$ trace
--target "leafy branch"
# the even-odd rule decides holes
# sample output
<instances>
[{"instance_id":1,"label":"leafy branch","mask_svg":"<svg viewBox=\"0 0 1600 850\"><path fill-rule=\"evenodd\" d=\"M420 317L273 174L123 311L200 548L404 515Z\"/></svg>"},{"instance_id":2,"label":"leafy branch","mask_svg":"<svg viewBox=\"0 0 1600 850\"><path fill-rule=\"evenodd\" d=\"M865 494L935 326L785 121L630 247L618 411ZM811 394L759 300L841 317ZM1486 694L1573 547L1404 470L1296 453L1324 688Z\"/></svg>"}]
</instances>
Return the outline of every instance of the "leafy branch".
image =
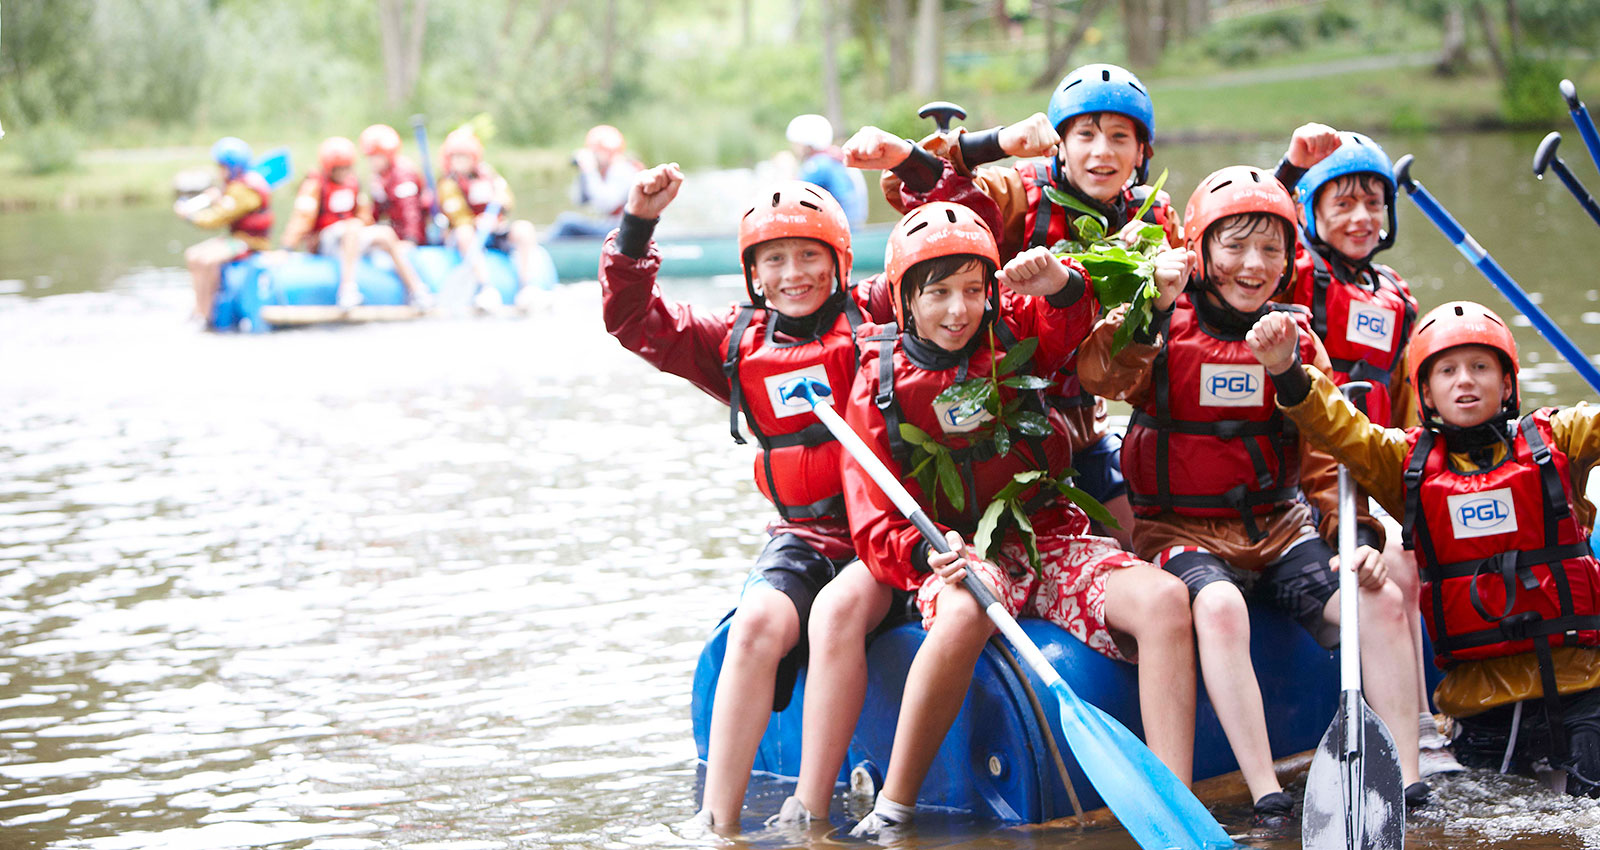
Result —
<instances>
[{"instance_id":1,"label":"leafy branch","mask_svg":"<svg viewBox=\"0 0 1600 850\"><path fill-rule=\"evenodd\" d=\"M1115 234L1108 234L1109 221L1078 199L1051 186L1043 189L1052 202L1081 213L1072 223L1076 239L1059 242L1051 249L1055 254L1076 260L1088 271L1101 305L1108 309L1126 303L1130 305L1123 323L1114 335L1112 349L1113 356L1128 344L1135 332L1147 329L1151 320L1151 304L1159 293L1154 283L1154 257L1166 248L1164 227L1147 223L1137 230L1137 239L1131 246ZM1140 221L1153 204L1168 176L1164 170L1132 220Z\"/></svg>"}]
</instances>

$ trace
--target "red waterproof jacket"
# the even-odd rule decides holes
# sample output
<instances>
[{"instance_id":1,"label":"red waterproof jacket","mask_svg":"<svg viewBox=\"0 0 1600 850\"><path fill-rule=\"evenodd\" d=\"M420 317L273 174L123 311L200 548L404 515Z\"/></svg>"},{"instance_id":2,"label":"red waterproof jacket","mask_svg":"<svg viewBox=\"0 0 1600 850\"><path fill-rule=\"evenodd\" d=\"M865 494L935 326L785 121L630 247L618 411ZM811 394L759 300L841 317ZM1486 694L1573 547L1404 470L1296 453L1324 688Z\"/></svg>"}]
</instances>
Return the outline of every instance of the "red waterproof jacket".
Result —
<instances>
[{"instance_id":1,"label":"red waterproof jacket","mask_svg":"<svg viewBox=\"0 0 1600 850\"><path fill-rule=\"evenodd\" d=\"M426 243L426 215L432 204L432 195L415 166L404 157L396 156L389 170L374 175L369 182L369 192L374 205L374 214L377 221L387 221L400 238L419 245Z\"/></svg>"}]
</instances>

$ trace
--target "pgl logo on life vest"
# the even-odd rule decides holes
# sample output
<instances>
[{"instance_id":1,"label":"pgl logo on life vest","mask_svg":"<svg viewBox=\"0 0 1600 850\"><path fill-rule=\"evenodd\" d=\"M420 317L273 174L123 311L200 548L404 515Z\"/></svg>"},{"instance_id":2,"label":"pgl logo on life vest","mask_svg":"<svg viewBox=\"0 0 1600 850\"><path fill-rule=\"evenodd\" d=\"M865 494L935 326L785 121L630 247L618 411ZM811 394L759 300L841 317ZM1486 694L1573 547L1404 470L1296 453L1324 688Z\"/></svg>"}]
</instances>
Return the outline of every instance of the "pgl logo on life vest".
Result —
<instances>
[{"instance_id":1,"label":"pgl logo on life vest","mask_svg":"<svg viewBox=\"0 0 1600 850\"><path fill-rule=\"evenodd\" d=\"M1393 311L1368 303L1352 303L1346 330L1346 337L1352 342L1387 352L1392 349L1396 330L1396 315Z\"/></svg>"},{"instance_id":2,"label":"pgl logo on life vest","mask_svg":"<svg viewBox=\"0 0 1600 850\"><path fill-rule=\"evenodd\" d=\"M980 402L969 402L958 404L943 402L934 402L933 408L943 431L952 434L970 433L994 418Z\"/></svg>"},{"instance_id":3,"label":"pgl logo on life vest","mask_svg":"<svg viewBox=\"0 0 1600 850\"><path fill-rule=\"evenodd\" d=\"M1455 538L1464 539L1516 532L1518 528L1515 505L1510 487L1488 491L1448 496L1446 502Z\"/></svg>"},{"instance_id":4,"label":"pgl logo on life vest","mask_svg":"<svg viewBox=\"0 0 1600 850\"><path fill-rule=\"evenodd\" d=\"M825 367L821 364L814 364L804 368L765 378L764 385L768 399L775 416L779 419L811 413L811 406L803 397L797 396L784 401L780 391L782 387L799 378L813 378L832 389ZM836 400L836 404L843 404L842 400Z\"/></svg>"},{"instance_id":5,"label":"pgl logo on life vest","mask_svg":"<svg viewBox=\"0 0 1600 850\"><path fill-rule=\"evenodd\" d=\"M1260 406L1264 401L1265 371L1262 365L1204 363L1201 367L1200 380L1200 402L1201 406L1246 407Z\"/></svg>"},{"instance_id":6,"label":"pgl logo on life vest","mask_svg":"<svg viewBox=\"0 0 1600 850\"><path fill-rule=\"evenodd\" d=\"M353 189L341 188L328 193L327 205L329 212L340 213L348 212L355 208L356 202L356 194Z\"/></svg>"}]
</instances>

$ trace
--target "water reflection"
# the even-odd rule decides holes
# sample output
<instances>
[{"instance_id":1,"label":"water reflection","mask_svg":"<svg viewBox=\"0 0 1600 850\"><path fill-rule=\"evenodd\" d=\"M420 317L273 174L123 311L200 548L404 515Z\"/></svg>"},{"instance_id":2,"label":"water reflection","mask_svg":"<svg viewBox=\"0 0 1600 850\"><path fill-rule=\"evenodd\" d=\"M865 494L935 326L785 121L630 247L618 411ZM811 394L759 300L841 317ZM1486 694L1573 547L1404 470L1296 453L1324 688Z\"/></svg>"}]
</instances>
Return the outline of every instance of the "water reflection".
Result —
<instances>
[{"instance_id":1,"label":"water reflection","mask_svg":"<svg viewBox=\"0 0 1600 850\"><path fill-rule=\"evenodd\" d=\"M758 547L766 511L749 483L749 456L728 444L724 409L678 380L656 373L601 333L594 285L563 287L542 314L518 321L435 322L312 330L258 337L200 335L181 324L187 284L175 258L187 231L158 212L94 213L92 232L138 234L117 250L78 251L86 218L10 216L0 232L0 400L0 846L24 848L438 848L723 846L719 839L683 839L666 826L691 815L697 778L687 710L694 659ZM1548 280L1546 307L1586 347L1588 313L1600 321L1595 290L1569 281L1592 262L1593 235L1558 187L1508 180L1490 206L1469 207L1522 141L1486 136L1464 153L1419 141L1417 174L1525 285ZM1477 775L1437 782L1439 805L1414 818L1412 846L1600 847L1600 808L1542 792L1523 780ZM1428 304L1459 295L1500 303L1423 219L1403 204L1401 248L1391 257ZM1051 827L1003 828L928 815L908 847L1131 847L1121 833ZM788 789L762 779L753 784L746 824L752 846L834 845L846 809L815 836L761 830ZM1581 397L1575 376L1523 329L1528 395L1541 401ZM1162 151L1180 187L1222 160L1272 161L1280 145L1254 151L1182 148ZM712 305L737 298L736 282L669 282L673 294ZM1248 818L1238 804L1218 812L1233 826Z\"/></svg>"}]
</instances>

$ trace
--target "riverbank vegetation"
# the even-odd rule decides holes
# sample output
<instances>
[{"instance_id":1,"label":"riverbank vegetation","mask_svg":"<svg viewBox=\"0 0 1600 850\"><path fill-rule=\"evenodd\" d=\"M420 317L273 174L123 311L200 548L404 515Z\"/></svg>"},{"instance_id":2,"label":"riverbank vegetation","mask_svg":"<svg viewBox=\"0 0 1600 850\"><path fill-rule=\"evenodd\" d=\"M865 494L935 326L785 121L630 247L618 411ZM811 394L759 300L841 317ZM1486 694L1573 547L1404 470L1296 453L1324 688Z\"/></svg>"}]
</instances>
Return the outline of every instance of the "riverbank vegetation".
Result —
<instances>
[{"instance_id":1,"label":"riverbank vegetation","mask_svg":"<svg viewBox=\"0 0 1600 850\"><path fill-rule=\"evenodd\" d=\"M1554 82L1572 76L1583 91L1600 84L1592 54L1600 10L1557 0L1115 0L595 0L389 0L248 2L240 0L51 1L0 4L0 125L0 207L164 201L176 169L205 165L204 146L221 134L241 135L261 149L287 143L303 166L320 138L384 121L405 129L410 115L423 112L435 137L476 114L493 118L492 158L508 172L544 183L558 181L586 127L605 120L624 129L636 154L648 161L676 160L692 168L748 165L782 148L785 122L800 111L829 113L842 134L869 122L915 137L929 128L914 111L926 100L950 99L971 108L971 127L1013 121L1041 108L1062 71L1087 61L1129 64L1152 86L1161 140L1279 137L1310 118L1378 134L1551 124L1565 115Z\"/></svg>"}]
</instances>

